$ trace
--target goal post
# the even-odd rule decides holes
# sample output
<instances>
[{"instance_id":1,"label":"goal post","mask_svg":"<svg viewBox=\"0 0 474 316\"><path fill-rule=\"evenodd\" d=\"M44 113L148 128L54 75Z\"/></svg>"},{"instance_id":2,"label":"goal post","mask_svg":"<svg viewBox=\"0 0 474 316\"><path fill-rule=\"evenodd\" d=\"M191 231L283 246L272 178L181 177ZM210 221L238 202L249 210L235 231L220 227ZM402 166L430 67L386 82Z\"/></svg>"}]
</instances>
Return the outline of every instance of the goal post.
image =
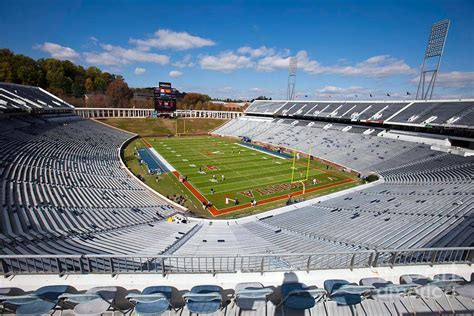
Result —
<instances>
[{"instance_id":1,"label":"goal post","mask_svg":"<svg viewBox=\"0 0 474 316\"><path fill-rule=\"evenodd\" d=\"M310 147L308 156L307 161L306 176L305 180L306 182L309 178L309 174L310 166L311 155L312 147Z\"/></svg>"},{"instance_id":2,"label":"goal post","mask_svg":"<svg viewBox=\"0 0 474 316\"><path fill-rule=\"evenodd\" d=\"M296 152L297 151L293 150L293 159L292 166L291 183L295 182L294 181L294 174L296 167Z\"/></svg>"},{"instance_id":3,"label":"goal post","mask_svg":"<svg viewBox=\"0 0 474 316\"><path fill-rule=\"evenodd\" d=\"M301 179L296 181L295 182L295 178L296 162L296 157L297 157L295 149L293 152L292 175L291 173L291 183L293 183L303 181L307 181L309 178L310 164L312 148L310 146L309 153L307 156L306 170L305 177L302 181Z\"/></svg>"},{"instance_id":4,"label":"goal post","mask_svg":"<svg viewBox=\"0 0 474 316\"><path fill-rule=\"evenodd\" d=\"M185 123L186 121L184 117L183 119L183 132L181 133L179 131L179 121L180 121L179 117L177 117L176 122L176 134L178 137L182 134L185 134L186 132L186 128Z\"/></svg>"}]
</instances>

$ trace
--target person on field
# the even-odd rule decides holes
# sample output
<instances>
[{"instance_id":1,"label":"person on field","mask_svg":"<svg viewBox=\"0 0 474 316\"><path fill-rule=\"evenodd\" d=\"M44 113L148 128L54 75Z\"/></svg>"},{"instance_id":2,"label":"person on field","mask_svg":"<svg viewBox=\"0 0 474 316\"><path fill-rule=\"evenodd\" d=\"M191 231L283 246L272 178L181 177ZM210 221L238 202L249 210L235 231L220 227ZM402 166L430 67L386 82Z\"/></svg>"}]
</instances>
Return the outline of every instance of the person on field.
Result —
<instances>
[{"instance_id":1,"label":"person on field","mask_svg":"<svg viewBox=\"0 0 474 316\"><path fill-rule=\"evenodd\" d=\"M226 180L225 179L225 176L223 174L221 177L222 181Z\"/></svg>"}]
</instances>

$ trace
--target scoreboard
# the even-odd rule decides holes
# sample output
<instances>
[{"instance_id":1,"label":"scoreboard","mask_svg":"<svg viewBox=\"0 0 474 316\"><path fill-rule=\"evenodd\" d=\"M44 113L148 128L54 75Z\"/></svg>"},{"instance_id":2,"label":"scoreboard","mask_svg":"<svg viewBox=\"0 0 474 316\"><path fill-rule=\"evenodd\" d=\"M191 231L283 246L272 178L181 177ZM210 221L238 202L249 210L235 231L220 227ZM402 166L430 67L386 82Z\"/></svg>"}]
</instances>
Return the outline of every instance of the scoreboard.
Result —
<instances>
[{"instance_id":1,"label":"scoreboard","mask_svg":"<svg viewBox=\"0 0 474 316\"><path fill-rule=\"evenodd\" d=\"M159 112L174 112L176 109L176 89L172 88L171 83L167 82L159 82L159 86L154 88L154 100L155 110Z\"/></svg>"}]
</instances>

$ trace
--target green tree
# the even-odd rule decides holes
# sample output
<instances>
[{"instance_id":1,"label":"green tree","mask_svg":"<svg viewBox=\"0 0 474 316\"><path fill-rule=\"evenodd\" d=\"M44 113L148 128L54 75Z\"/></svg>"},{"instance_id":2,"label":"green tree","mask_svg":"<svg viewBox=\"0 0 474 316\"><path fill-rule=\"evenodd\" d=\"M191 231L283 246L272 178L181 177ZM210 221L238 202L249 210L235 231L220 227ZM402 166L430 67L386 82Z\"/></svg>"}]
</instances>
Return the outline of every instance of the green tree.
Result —
<instances>
[{"instance_id":1,"label":"green tree","mask_svg":"<svg viewBox=\"0 0 474 316\"><path fill-rule=\"evenodd\" d=\"M94 79L94 85L98 91L105 91L107 87L107 83L105 79L99 76Z\"/></svg>"},{"instance_id":2,"label":"green tree","mask_svg":"<svg viewBox=\"0 0 474 316\"><path fill-rule=\"evenodd\" d=\"M85 89L86 93L90 93L94 91L95 91L95 87L94 82L91 78L87 78L85 82Z\"/></svg>"}]
</instances>

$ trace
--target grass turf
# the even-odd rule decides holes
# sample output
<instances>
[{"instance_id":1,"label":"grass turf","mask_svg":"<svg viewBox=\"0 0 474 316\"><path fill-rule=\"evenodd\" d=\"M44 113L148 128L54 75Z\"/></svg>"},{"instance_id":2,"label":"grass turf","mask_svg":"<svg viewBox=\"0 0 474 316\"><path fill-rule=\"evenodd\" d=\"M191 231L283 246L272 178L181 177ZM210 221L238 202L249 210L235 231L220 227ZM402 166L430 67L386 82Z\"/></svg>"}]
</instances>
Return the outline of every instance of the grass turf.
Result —
<instances>
[{"instance_id":1,"label":"grass turf","mask_svg":"<svg viewBox=\"0 0 474 316\"><path fill-rule=\"evenodd\" d=\"M176 119L158 118L108 118L106 119L100 119L100 121L109 125L138 134L143 137L174 135L176 132L190 134L207 134L209 131L214 129L225 123L227 120L218 119L194 118L180 118Z\"/></svg>"},{"instance_id":2,"label":"grass turf","mask_svg":"<svg viewBox=\"0 0 474 316\"><path fill-rule=\"evenodd\" d=\"M189 183L217 208L224 211L235 204L225 204L225 198L238 199L241 204L249 203L254 197L257 201L264 201L276 197L287 196L303 189L301 182L289 185L293 174L293 181L305 180L306 176L307 163L306 159L297 160L294 171L292 159L282 159L248 148L240 146L237 141L225 138L205 137L184 137L180 138L147 138L148 142L175 168L183 175L187 176ZM307 191L315 190L320 187L323 191L333 192L357 184L357 179L353 176L313 160L310 164L308 180L304 182ZM333 184L337 186L326 189L322 189ZM319 190L312 195L320 195ZM316 179L317 183L313 185L313 179Z\"/></svg>"}]
</instances>

